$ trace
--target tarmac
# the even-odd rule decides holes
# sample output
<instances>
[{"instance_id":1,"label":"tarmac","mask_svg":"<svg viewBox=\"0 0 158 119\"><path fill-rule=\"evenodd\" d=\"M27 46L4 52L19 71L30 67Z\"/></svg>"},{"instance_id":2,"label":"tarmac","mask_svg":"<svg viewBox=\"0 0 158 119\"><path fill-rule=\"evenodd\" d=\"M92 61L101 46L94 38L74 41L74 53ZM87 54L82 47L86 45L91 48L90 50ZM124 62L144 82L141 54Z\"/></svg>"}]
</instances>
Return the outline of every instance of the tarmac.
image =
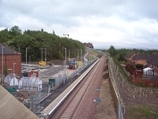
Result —
<instances>
[{"instance_id":1,"label":"tarmac","mask_svg":"<svg viewBox=\"0 0 158 119\"><path fill-rule=\"evenodd\" d=\"M77 70L68 69L68 68L67 66L64 70L64 68L58 71L54 74L52 72L52 75L46 76L42 76L41 74L40 78L41 77L43 83L48 82L50 78L55 77L59 77L57 76L62 75L66 73L66 77L67 75L68 77ZM53 67L56 67L54 68L60 67L62 67L58 65ZM41 71L40 70L40 72L41 72Z\"/></svg>"}]
</instances>

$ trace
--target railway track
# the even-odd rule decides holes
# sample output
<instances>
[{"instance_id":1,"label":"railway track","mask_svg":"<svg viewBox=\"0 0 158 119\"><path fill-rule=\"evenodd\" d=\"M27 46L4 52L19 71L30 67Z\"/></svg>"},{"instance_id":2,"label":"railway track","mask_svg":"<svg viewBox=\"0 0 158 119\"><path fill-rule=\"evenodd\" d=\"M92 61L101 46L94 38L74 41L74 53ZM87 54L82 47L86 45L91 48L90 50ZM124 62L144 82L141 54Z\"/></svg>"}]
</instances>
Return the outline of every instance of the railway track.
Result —
<instances>
[{"instance_id":1,"label":"railway track","mask_svg":"<svg viewBox=\"0 0 158 119\"><path fill-rule=\"evenodd\" d=\"M71 93L58 109L57 109L51 117L51 119L71 119L75 118L75 116L77 112L78 109L82 103L83 99L87 94L89 89L91 85L94 81L95 78L98 74L98 72L97 72L101 64L99 61L95 66L82 80L78 85Z\"/></svg>"},{"instance_id":2,"label":"railway track","mask_svg":"<svg viewBox=\"0 0 158 119\"><path fill-rule=\"evenodd\" d=\"M93 63L86 68L82 72L77 79L74 80L68 87L66 86L67 88L65 90L56 97L55 95L53 95L53 93L47 98L42 102L45 102L45 100L50 99L51 103L49 103L49 105L45 107L44 108L41 112L40 114L39 112L39 117L43 119L43 118L46 119L50 118L58 108L66 99L69 95L77 86L88 73L89 73L99 60L100 59L97 59L93 61ZM55 99L52 98L55 97L57 98L53 98ZM44 103L40 104L43 105L43 104Z\"/></svg>"}]
</instances>

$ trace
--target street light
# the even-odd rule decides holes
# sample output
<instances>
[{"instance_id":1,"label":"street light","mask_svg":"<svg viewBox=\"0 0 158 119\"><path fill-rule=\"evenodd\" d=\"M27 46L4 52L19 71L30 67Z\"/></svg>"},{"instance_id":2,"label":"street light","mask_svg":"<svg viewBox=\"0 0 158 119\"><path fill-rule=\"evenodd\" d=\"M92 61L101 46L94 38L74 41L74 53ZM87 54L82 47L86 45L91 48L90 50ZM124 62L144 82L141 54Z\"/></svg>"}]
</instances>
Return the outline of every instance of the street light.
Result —
<instances>
[{"instance_id":1,"label":"street light","mask_svg":"<svg viewBox=\"0 0 158 119\"><path fill-rule=\"evenodd\" d=\"M27 65L27 49L30 47L26 47L26 67Z\"/></svg>"},{"instance_id":2,"label":"street light","mask_svg":"<svg viewBox=\"0 0 158 119\"><path fill-rule=\"evenodd\" d=\"M43 61L43 48L39 48L41 49L41 61Z\"/></svg>"},{"instance_id":3,"label":"street light","mask_svg":"<svg viewBox=\"0 0 158 119\"><path fill-rule=\"evenodd\" d=\"M65 52L65 59L64 63L65 67L65 74L66 72L66 58L67 52L67 48L64 48Z\"/></svg>"},{"instance_id":4,"label":"street light","mask_svg":"<svg viewBox=\"0 0 158 119\"><path fill-rule=\"evenodd\" d=\"M4 46L2 46L2 80L1 78L2 81L0 82L3 82L3 52Z\"/></svg>"},{"instance_id":5,"label":"street light","mask_svg":"<svg viewBox=\"0 0 158 119\"><path fill-rule=\"evenodd\" d=\"M45 48L45 62L47 60L46 57L46 52L47 48Z\"/></svg>"},{"instance_id":6,"label":"street light","mask_svg":"<svg viewBox=\"0 0 158 119\"><path fill-rule=\"evenodd\" d=\"M82 61L82 49L80 49L81 51L81 63Z\"/></svg>"},{"instance_id":7,"label":"street light","mask_svg":"<svg viewBox=\"0 0 158 119\"><path fill-rule=\"evenodd\" d=\"M31 64L31 56L29 56L29 64Z\"/></svg>"},{"instance_id":8,"label":"street light","mask_svg":"<svg viewBox=\"0 0 158 119\"><path fill-rule=\"evenodd\" d=\"M15 64L17 63L13 63L13 74L15 70Z\"/></svg>"},{"instance_id":9,"label":"street light","mask_svg":"<svg viewBox=\"0 0 158 119\"><path fill-rule=\"evenodd\" d=\"M77 60L79 57L79 49L77 49Z\"/></svg>"},{"instance_id":10,"label":"street light","mask_svg":"<svg viewBox=\"0 0 158 119\"><path fill-rule=\"evenodd\" d=\"M44 59L46 62L46 52L47 48L40 48L41 50L41 61L43 61L43 53L45 56L44 55L45 59Z\"/></svg>"},{"instance_id":11,"label":"street light","mask_svg":"<svg viewBox=\"0 0 158 119\"><path fill-rule=\"evenodd\" d=\"M67 52L67 48L63 48L65 49L65 61L66 63L66 58Z\"/></svg>"},{"instance_id":12,"label":"street light","mask_svg":"<svg viewBox=\"0 0 158 119\"><path fill-rule=\"evenodd\" d=\"M70 48L69 50L69 62L70 60Z\"/></svg>"}]
</instances>

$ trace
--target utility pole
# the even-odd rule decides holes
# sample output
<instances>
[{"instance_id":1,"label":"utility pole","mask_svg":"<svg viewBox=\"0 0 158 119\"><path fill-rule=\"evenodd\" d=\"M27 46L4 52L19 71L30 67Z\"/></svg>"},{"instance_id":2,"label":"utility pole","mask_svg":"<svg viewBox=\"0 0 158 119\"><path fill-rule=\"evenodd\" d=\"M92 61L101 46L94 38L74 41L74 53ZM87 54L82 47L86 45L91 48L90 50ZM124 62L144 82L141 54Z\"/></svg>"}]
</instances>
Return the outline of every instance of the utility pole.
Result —
<instances>
[{"instance_id":1,"label":"utility pole","mask_svg":"<svg viewBox=\"0 0 158 119\"><path fill-rule=\"evenodd\" d=\"M47 60L46 57L46 52L47 48L43 48L45 49L45 62Z\"/></svg>"},{"instance_id":2,"label":"utility pole","mask_svg":"<svg viewBox=\"0 0 158 119\"><path fill-rule=\"evenodd\" d=\"M70 48L69 50L69 62L70 60Z\"/></svg>"},{"instance_id":3,"label":"utility pole","mask_svg":"<svg viewBox=\"0 0 158 119\"><path fill-rule=\"evenodd\" d=\"M64 48L65 52L65 62L67 58L67 56L66 58L67 54L67 48Z\"/></svg>"},{"instance_id":4,"label":"utility pole","mask_svg":"<svg viewBox=\"0 0 158 119\"><path fill-rule=\"evenodd\" d=\"M80 49L81 51L81 63L82 61L82 49Z\"/></svg>"},{"instance_id":5,"label":"utility pole","mask_svg":"<svg viewBox=\"0 0 158 119\"><path fill-rule=\"evenodd\" d=\"M26 67L27 65L27 49L30 47L26 47Z\"/></svg>"},{"instance_id":6,"label":"utility pole","mask_svg":"<svg viewBox=\"0 0 158 119\"><path fill-rule=\"evenodd\" d=\"M45 58L44 60L46 61L47 60L46 57L46 52L47 48L40 48L41 50L41 61L43 61L43 53Z\"/></svg>"},{"instance_id":7,"label":"utility pole","mask_svg":"<svg viewBox=\"0 0 158 119\"><path fill-rule=\"evenodd\" d=\"M3 82L3 52L4 46L2 46L2 77L1 82Z\"/></svg>"},{"instance_id":8,"label":"utility pole","mask_svg":"<svg viewBox=\"0 0 158 119\"><path fill-rule=\"evenodd\" d=\"M43 49L45 48L40 48L41 50L41 61L43 61Z\"/></svg>"}]
</instances>

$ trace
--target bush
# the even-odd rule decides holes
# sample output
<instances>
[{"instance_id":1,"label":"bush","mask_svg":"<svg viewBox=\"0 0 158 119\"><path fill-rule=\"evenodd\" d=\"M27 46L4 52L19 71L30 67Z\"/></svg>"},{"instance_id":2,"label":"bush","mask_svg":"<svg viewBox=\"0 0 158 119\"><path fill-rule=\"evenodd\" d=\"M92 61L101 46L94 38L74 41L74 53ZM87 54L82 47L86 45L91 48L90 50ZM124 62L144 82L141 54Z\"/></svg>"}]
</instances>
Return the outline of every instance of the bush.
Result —
<instances>
[{"instance_id":1,"label":"bush","mask_svg":"<svg viewBox=\"0 0 158 119\"><path fill-rule=\"evenodd\" d=\"M136 64L136 69L143 69L143 65L141 64Z\"/></svg>"},{"instance_id":2,"label":"bush","mask_svg":"<svg viewBox=\"0 0 158 119\"><path fill-rule=\"evenodd\" d=\"M144 87L144 84L140 82L136 84L138 85L136 86L143 87Z\"/></svg>"}]
</instances>

